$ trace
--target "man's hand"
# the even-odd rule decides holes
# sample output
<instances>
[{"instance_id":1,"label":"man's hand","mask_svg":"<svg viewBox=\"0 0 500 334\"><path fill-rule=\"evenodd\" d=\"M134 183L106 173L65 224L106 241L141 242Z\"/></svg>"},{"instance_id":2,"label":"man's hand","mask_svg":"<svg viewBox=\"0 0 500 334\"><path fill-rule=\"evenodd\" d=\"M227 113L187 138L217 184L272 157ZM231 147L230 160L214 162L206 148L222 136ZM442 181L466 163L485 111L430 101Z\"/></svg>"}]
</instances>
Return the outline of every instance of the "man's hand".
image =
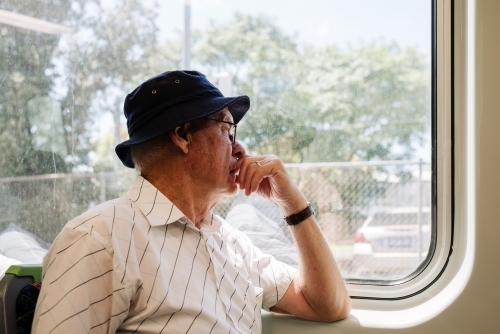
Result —
<instances>
[{"instance_id":1,"label":"man's hand","mask_svg":"<svg viewBox=\"0 0 500 334\"><path fill-rule=\"evenodd\" d=\"M307 201L291 179L280 159L274 155L270 154L261 156L253 157L247 156L241 159L239 174L237 181L241 190L244 190L247 196L255 192L259 195L274 202L281 208L285 215L289 215L300 211L307 206Z\"/></svg>"}]
</instances>

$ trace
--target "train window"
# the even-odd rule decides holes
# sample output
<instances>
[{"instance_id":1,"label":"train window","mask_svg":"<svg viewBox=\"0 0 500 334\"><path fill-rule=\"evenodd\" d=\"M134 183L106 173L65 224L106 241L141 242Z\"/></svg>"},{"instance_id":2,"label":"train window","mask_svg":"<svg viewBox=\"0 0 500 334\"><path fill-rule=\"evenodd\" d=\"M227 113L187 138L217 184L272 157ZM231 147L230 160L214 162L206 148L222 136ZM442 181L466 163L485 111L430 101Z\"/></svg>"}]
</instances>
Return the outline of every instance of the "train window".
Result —
<instances>
[{"instance_id":1,"label":"train window","mask_svg":"<svg viewBox=\"0 0 500 334\"><path fill-rule=\"evenodd\" d=\"M435 170L433 126L436 112L432 97L434 89L433 2L417 0L295 1L249 1L167 0L163 1L121 0L7 0L0 4L1 61L0 66L0 256L27 263L40 262L45 251L67 221L100 202L123 195L133 179L135 172L124 168L114 155L114 146L128 137L121 109L125 95L145 79L166 70L193 69L203 72L227 95L245 94L250 96L253 106L238 128L238 136L250 154L274 153L283 159L290 173L315 209L317 220L327 238L346 280L353 284L392 285L407 281L419 273L432 258L435 235ZM259 247L286 262L297 266L291 239L276 207L254 196L239 195L221 201L214 211L249 235Z\"/></svg>"}]
</instances>

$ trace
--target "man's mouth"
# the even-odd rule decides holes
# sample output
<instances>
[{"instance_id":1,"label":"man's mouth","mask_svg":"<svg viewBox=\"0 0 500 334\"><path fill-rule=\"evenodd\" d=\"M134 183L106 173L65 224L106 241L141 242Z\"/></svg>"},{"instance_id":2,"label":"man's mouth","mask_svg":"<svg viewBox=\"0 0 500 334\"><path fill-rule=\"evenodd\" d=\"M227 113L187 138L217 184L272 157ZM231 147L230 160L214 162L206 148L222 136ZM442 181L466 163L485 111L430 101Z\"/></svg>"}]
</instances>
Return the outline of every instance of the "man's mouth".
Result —
<instances>
[{"instance_id":1,"label":"man's mouth","mask_svg":"<svg viewBox=\"0 0 500 334\"><path fill-rule=\"evenodd\" d=\"M233 174L238 174L239 172L242 161L241 159L238 159L233 169L230 170L230 173Z\"/></svg>"},{"instance_id":2,"label":"man's mouth","mask_svg":"<svg viewBox=\"0 0 500 334\"><path fill-rule=\"evenodd\" d=\"M237 159L237 160L234 166L231 166L234 168L230 170L230 175L234 176L234 182L237 184L239 184L239 173L241 165L243 161L242 159Z\"/></svg>"},{"instance_id":3,"label":"man's mouth","mask_svg":"<svg viewBox=\"0 0 500 334\"><path fill-rule=\"evenodd\" d=\"M235 177L234 181L235 183L239 183L239 172L240 168L238 164L234 169L230 170L230 174L234 176Z\"/></svg>"}]
</instances>

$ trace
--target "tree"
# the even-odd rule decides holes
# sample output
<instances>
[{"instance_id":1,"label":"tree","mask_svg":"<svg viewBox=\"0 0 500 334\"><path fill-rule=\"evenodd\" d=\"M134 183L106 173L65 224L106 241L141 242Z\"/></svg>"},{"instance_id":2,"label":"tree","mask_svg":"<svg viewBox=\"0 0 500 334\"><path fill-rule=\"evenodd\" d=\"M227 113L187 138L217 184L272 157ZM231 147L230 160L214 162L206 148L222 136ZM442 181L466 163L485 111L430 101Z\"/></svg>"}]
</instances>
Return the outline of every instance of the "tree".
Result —
<instances>
[{"instance_id":1,"label":"tree","mask_svg":"<svg viewBox=\"0 0 500 334\"><path fill-rule=\"evenodd\" d=\"M93 123L99 120L105 112L112 114L115 124L115 145L121 140L120 131L120 122L124 97L145 76L153 74L152 65L148 58L148 54L157 52L157 28L154 23L157 15L147 2L137 0L129 1L122 0L113 2L76 0L72 4L72 11L67 20L67 24L75 29L74 34L68 36L62 41L60 51L54 56L57 62L63 64L58 73L54 73L54 80L59 80L67 89L60 97L62 104L67 141L73 166L89 166L88 154L93 148L90 144ZM115 159L115 170L120 166Z\"/></svg>"},{"instance_id":2,"label":"tree","mask_svg":"<svg viewBox=\"0 0 500 334\"><path fill-rule=\"evenodd\" d=\"M415 147L411 144L423 140L430 123L430 95L427 80L430 76L429 69L424 57L411 48L402 50L396 45L389 45L378 43L372 43L342 51L334 47L327 47L316 51L309 62L307 78L296 90L304 91L312 97L311 104L316 112L308 115L307 121L318 129L316 137L305 150L304 156L307 161L315 162L328 161L350 161L395 160L411 158ZM373 198L384 194L389 184L374 179L373 174L375 170L384 171L383 166L345 169L332 169L323 171L340 192L344 206L343 216L347 217L352 232L359 215L357 211Z\"/></svg>"},{"instance_id":3,"label":"tree","mask_svg":"<svg viewBox=\"0 0 500 334\"><path fill-rule=\"evenodd\" d=\"M51 58L59 40L59 36L39 33L6 25L0 25L0 32L1 36L0 41L1 58L0 65L0 152L0 177L9 177L18 175L37 174L43 171L65 170L64 158L55 153L49 151L41 150L34 141L37 134L37 126L30 115L35 113L36 106L45 103L51 88L51 79L46 75L46 71L52 69ZM61 23L69 11L69 1L60 1L51 7L26 0L19 0L13 1L7 0L0 5L1 9L50 21L54 23ZM46 164L47 159L52 160L52 154L55 163Z\"/></svg>"},{"instance_id":4,"label":"tree","mask_svg":"<svg viewBox=\"0 0 500 334\"><path fill-rule=\"evenodd\" d=\"M245 119L239 138L243 139L250 150L262 152L272 151L289 161L302 161L301 149L307 146L315 136L315 128L305 126L298 116L307 104L307 97L296 93L295 87L300 77L296 75L304 69L304 59L300 55L294 36L288 36L274 24L271 18L261 15L253 16L236 13L234 19L227 23L220 24L212 22L202 37L196 49L196 60L211 71L226 72L231 74L236 93L250 95L252 100L251 111Z\"/></svg>"},{"instance_id":5,"label":"tree","mask_svg":"<svg viewBox=\"0 0 500 334\"><path fill-rule=\"evenodd\" d=\"M149 3L137 0L108 2L100 1L69 0L51 4L22 0L2 3L3 9L71 27L74 32L61 36L28 31L8 26L0 26L2 53L0 68L0 134L2 154L0 158L0 174L4 177L39 174L65 173L70 171L91 170L89 152L94 149L90 140L94 125L101 120L104 113L110 113L115 116L116 132L119 136L123 100L126 94L146 77L157 73L159 67L175 66L178 56L166 51L163 58L148 56L166 50L158 48L155 23L156 12L152 10ZM32 181L10 180L0 184L1 208L4 217L0 223L14 222L48 241L52 240L66 221L86 210L90 204L99 201L100 179L76 178Z\"/></svg>"},{"instance_id":6,"label":"tree","mask_svg":"<svg viewBox=\"0 0 500 334\"><path fill-rule=\"evenodd\" d=\"M315 51L309 63L307 78L297 89L313 96L311 103L317 112L306 115L306 122L311 122L318 130L318 135L308 148L306 156L309 161L330 161L385 160L410 158L414 149L411 144L416 140L422 140L426 130L429 126L430 112L429 70L424 58L411 48L402 50L396 45L386 45L378 43L372 43L353 48L343 52L333 46Z\"/></svg>"},{"instance_id":7,"label":"tree","mask_svg":"<svg viewBox=\"0 0 500 334\"><path fill-rule=\"evenodd\" d=\"M430 67L425 57L412 48L402 49L394 44L375 42L342 49L332 45L324 47L299 46L294 37L286 34L268 17L237 14L227 23L212 23L199 40L195 59L210 70L229 72L232 76L236 94L246 94L251 97L252 106L238 129L238 139L244 142L251 154L275 153L286 162L344 162L370 160L410 159L415 149L414 143L423 140L430 125L430 94L429 87ZM369 200L384 193L388 183L379 182L373 175L376 168L363 167L348 169L316 168L303 173L293 172L292 177L304 184L304 174L311 179L310 185L319 180L327 180L304 190L319 211L334 210L347 221L351 233L363 218L358 212ZM316 199L320 187L335 187L340 193L342 205L328 205L329 199Z\"/></svg>"},{"instance_id":8,"label":"tree","mask_svg":"<svg viewBox=\"0 0 500 334\"><path fill-rule=\"evenodd\" d=\"M238 94L249 94L253 100L251 110L244 119L239 136L256 153L276 152L287 161L293 162L340 161L401 159L410 157L414 149L411 144L417 139L422 139L429 125L428 118L430 101L427 80L429 76L429 67L424 57L411 48L402 50L396 45L377 43L363 45L343 51L333 45L322 48L310 46L299 47L292 36L288 36L275 25L271 19L264 16L255 17L236 14L231 22L219 24L212 22L197 48L197 60L204 66L231 74Z\"/></svg>"},{"instance_id":9,"label":"tree","mask_svg":"<svg viewBox=\"0 0 500 334\"><path fill-rule=\"evenodd\" d=\"M120 140L120 121L124 96L144 79L166 69L177 67L181 59L172 43L160 48L157 39L157 28L154 23L157 15L150 2L121 0L112 2L77 0L58 1L52 4L23 0L2 2L1 9L64 25L73 29L72 33L61 35L53 35L2 25L1 30L2 61L0 65L0 138L5 146L0 162L0 176L30 175L35 169L37 174L63 172L71 170L90 170L89 152L93 149L90 139L93 127L102 117L103 113L112 113L115 121L115 143ZM30 173L24 162L32 157L32 150L39 150L58 156L57 161L64 161L62 165L53 164L49 165L39 164ZM47 119L51 120L49 130L41 131L48 124ZM40 142L52 142L41 147Z\"/></svg>"},{"instance_id":10,"label":"tree","mask_svg":"<svg viewBox=\"0 0 500 334\"><path fill-rule=\"evenodd\" d=\"M415 51L381 43L366 44L344 50L332 46L324 47L299 46L295 36L284 33L270 17L236 14L231 21L224 23L212 22L206 30L195 32L194 60L207 75L225 71L232 74L234 93L251 95L252 107L238 129L238 138L244 142L251 153L275 153L287 162L349 161L404 158L411 156L415 139L422 138L428 125L429 104L426 78L430 69L424 58ZM123 101L127 93L146 78L167 70L180 68L182 39L180 35L170 40L159 42L155 24L156 14L151 3L138 0L118 0L113 2L77 0L60 1L49 5L26 0L10 1L0 4L1 8L65 25L73 29L73 33L60 36L27 31L8 26L0 26L2 54L0 65L0 177L96 170L103 171L118 170L118 160L90 162L89 153L98 151L103 143L112 137L94 142L90 140L96 125L105 113L113 116L115 126L112 146L123 140L121 118ZM17 183L1 193L2 197L11 199L2 208L11 220L23 222L33 231L46 225L46 240L50 240L65 221L83 211L99 198L99 180L69 182L42 182L30 188ZM350 187L342 173L324 174L341 189ZM344 200L354 206L363 195L360 186L355 185L356 195ZM44 208L34 216L31 207ZM52 194L50 207L46 205L48 193ZM361 173L370 176L370 170Z\"/></svg>"}]
</instances>

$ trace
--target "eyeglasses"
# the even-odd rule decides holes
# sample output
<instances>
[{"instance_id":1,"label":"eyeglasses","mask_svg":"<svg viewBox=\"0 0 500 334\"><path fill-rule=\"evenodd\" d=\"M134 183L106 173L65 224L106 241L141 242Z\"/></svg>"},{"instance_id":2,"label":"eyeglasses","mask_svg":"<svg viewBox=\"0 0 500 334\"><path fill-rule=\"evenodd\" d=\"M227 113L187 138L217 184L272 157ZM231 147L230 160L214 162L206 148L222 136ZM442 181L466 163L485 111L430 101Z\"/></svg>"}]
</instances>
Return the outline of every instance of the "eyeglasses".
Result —
<instances>
[{"instance_id":1,"label":"eyeglasses","mask_svg":"<svg viewBox=\"0 0 500 334\"><path fill-rule=\"evenodd\" d=\"M236 141L236 130L237 126L236 124L231 122L218 120L216 119L209 118L205 118L205 119L212 120L217 122L229 124L230 126L228 131L229 133L229 138L232 144L234 145Z\"/></svg>"}]
</instances>

